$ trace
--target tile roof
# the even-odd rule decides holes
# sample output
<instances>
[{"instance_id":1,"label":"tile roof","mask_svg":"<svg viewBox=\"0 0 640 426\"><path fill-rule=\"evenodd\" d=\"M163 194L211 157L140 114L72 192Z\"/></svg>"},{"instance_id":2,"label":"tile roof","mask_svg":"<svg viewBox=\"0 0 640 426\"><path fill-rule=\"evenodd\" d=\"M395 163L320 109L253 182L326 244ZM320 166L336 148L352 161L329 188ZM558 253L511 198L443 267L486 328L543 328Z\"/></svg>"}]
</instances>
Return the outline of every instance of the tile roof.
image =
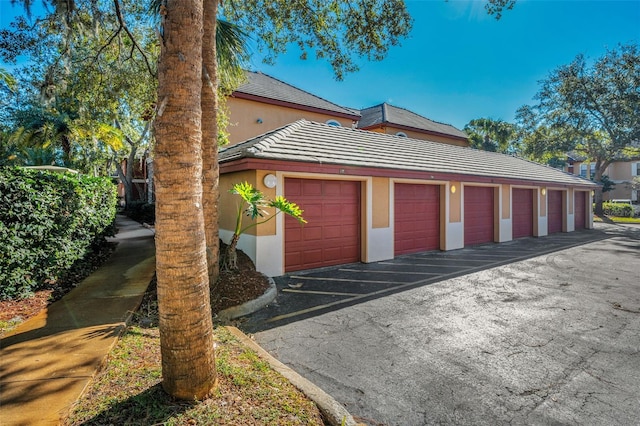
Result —
<instances>
[{"instance_id":1,"label":"tile roof","mask_svg":"<svg viewBox=\"0 0 640 426\"><path fill-rule=\"evenodd\" d=\"M453 126L448 124L440 123L419 115L406 109L393 106L386 103L360 110L361 118L358 124L358 128L364 129L376 125L395 125L413 128L413 129L439 133L467 139L467 135Z\"/></svg>"},{"instance_id":2,"label":"tile roof","mask_svg":"<svg viewBox=\"0 0 640 426\"><path fill-rule=\"evenodd\" d=\"M220 164L243 158L252 158L379 168L456 174L563 184L597 186L592 182L547 166L507 155L423 140L419 140L341 127L335 127L305 120L300 120L281 128L233 146L221 150L219 154Z\"/></svg>"},{"instance_id":3,"label":"tile roof","mask_svg":"<svg viewBox=\"0 0 640 426\"><path fill-rule=\"evenodd\" d=\"M234 91L234 93L241 93L293 104L300 106L314 108L336 113L350 115L356 120L359 118L359 113L349 109L340 106L267 75L259 72L245 71L247 81Z\"/></svg>"}]
</instances>

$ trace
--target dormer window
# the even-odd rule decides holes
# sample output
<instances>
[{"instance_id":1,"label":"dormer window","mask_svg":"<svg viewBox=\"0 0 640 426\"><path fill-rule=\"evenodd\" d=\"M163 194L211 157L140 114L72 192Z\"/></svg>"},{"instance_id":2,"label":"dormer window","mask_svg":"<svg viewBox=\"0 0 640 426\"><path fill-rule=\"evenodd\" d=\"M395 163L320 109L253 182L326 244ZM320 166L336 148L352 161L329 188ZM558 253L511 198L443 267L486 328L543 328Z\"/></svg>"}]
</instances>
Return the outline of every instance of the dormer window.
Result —
<instances>
[{"instance_id":1,"label":"dormer window","mask_svg":"<svg viewBox=\"0 0 640 426\"><path fill-rule=\"evenodd\" d=\"M401 137L406 137L404 138L408 137L406 133L402 132L398 132L394 135Z\"/></svg>"},{"instance_id":2,"label":"dormer window","mask_svg":"<svg viewBox=\"0 0 640 426\"><path fill-rule=\"evenodd\" d=\"M327 124L331 126L337 127L341 127L341 126L340 122L336 121L337 120L329 119L331 120L327 120L326 123Z\"/></svg>"}]
</instances>

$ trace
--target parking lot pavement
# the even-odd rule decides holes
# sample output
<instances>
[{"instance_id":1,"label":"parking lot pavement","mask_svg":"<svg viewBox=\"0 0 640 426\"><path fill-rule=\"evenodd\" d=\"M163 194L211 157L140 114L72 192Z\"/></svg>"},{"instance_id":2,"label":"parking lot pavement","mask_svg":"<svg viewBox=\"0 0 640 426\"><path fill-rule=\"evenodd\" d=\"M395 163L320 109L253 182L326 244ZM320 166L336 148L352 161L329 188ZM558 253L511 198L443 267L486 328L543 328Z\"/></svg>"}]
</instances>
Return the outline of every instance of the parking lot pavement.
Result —
<instances>
[{"instance_id":1,"label":"parking lot pavement","mask_svg":"<svg viewBox=\"0 0 640 426\"><path fill-rule=\"evenodd\" d=\"M599 226L600 231L589 231L451 252L408 256L387 263L392 272L387 279L367 279L351 288L336 305L274 321L279 324L255 333L255 340L272 354L329 393L364 423L375 425L475 424L484 425L519 424L556 424L625 425L636 424L640 414L640 228ZM422 261L441 269L457 266L441 276L411 280L396 271L406 266L409 272L425 273ZM318 289L322 280L290 278L284 285L303 283L298 289ZM361 269L367 273L385 267L377 264L352 266L337 269ZM367 287L370 280L377 290L368 295L356 289ZM351 277L352 271L340 271L340 279ZM301 277L321 278L320 270ZM285 292L286 297L298 297L302 294ZM486 259L484 266L473 262Z\"/></svg>"},{"instance_id":2,"label":"parking lot pavement","mask_svg":"<svg viewBox=\"0 0 640 426\"><path fill-rule=\"evenodd\" d=\"M608 237L603 231L591 231L557 234L541 238L524 238L500 244L490 244L446 252L434 251L402 256L386 261L366 264L360 263L297 273L275 278L278 291L278 298L266 308L245 319L239 326L243 331L253 333L289 323L337 309L412 288L435 283L443 280L544 254Z\"/></svg>"}]
</instances>

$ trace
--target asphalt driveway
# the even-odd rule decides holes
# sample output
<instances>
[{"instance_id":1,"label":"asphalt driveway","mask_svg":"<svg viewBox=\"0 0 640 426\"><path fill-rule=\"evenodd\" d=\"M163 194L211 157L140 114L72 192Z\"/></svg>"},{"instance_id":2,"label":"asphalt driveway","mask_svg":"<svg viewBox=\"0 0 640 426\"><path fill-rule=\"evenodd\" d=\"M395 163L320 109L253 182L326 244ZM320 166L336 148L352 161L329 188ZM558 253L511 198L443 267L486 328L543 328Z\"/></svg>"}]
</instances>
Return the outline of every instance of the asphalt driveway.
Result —
<instances>
[{"instance_id":1,"label":"asphalt driveway","mask_svg":"<svg viewBox=\"0 0 640 426\"><path fill-rule=\"evenodd\" d=\"M413 255L378 264L349 266L280 278L281 292L276 303L239 326L255 333L256 341L272 354L328 392L364 422L374 425L470 424L636 424L640 415L640 228L598 225L598 230L564 234L443 253ZM288 310L284 302L298 298Z\"/></svg>"}]
</instances>

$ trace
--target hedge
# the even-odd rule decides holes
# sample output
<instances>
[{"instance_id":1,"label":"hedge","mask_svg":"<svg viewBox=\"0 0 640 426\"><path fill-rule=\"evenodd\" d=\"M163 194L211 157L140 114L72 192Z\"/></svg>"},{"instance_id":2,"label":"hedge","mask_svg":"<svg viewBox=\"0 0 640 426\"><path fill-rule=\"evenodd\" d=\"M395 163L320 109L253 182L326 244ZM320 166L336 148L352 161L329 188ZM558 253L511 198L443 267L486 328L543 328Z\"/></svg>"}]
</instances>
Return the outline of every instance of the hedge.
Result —
<instances>
[{"instance_id":1,"label":"hedge","mask_svg":"<svg viewBox=\"0 0 640 426\"><path fill-rule=\"evenodd\" d=\"M83 258L95 243L111 232L115 217L117 196L116 188L110 179L68 175L20 168L1 167L0 172L0 300L27 297L46 283L53 281L77 260Z\"/></svg>"},{"instance_id":2,"label":"hedge","mask_svg":"<svg viewBox=\"0 0 640 426\"><path fill-rule=\"evenodd\" d=\"M634 217L634 210L632 205L628 204L621 203L603 202L603 213L608 216L621 217Z\"/></svg>"}]
</instances>

